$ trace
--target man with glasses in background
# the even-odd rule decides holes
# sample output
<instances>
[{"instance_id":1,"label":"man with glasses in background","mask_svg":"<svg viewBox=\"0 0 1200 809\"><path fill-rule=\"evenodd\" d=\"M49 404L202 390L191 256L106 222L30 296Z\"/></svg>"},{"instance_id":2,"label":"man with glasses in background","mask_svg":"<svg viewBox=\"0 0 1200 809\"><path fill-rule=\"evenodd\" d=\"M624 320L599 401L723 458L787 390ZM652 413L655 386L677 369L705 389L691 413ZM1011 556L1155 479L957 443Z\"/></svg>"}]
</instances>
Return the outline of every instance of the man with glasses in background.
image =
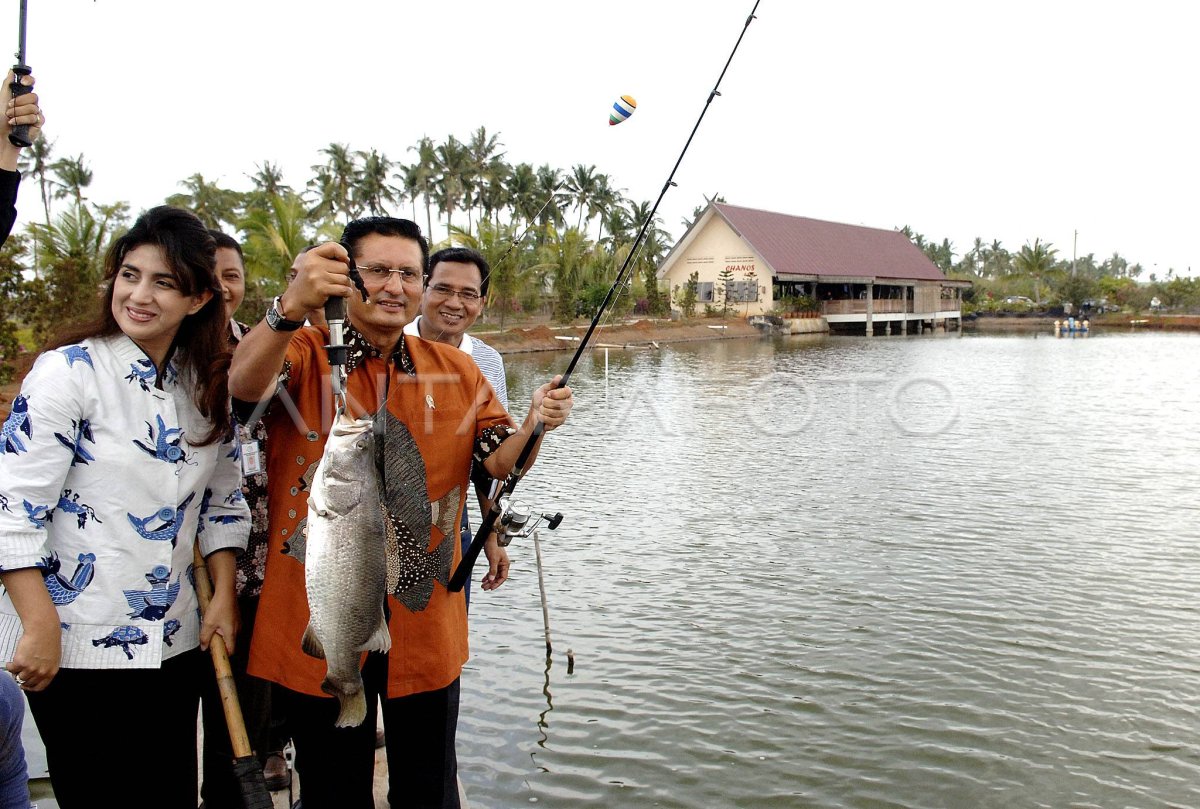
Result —
<instances>
[{"instance_id":1,"label":"man with glasses in background","mask_svg":"<svg viewBox=\"0 0 1200 809\"><path fill-rule=\"evenodd\" d=\"M405 328L405 334L453 346L470 355L493 388L499 401L507 411L508 397L504 366L501 355L493 348L467 332L482 314L489 286L490 266L481 253L467 248L449 247L438 251L431 256L425 278L425 288L418 317ZM494 532L483 547L490 568L480 584L485 591L496 589L507 580L509 568L507 549L499 545ZM472 464L472 478L482 515L486 510L491 479L480 464ZM464 507L461 528L463 553L469 547L472 537L468 512ZM471 583L469 577L464 587L466 602L469 609Z\"/></svg>"},{"instance_id":2,"label":"man with glasses in background","mask_svg":"<svg viewBox=\"0 0 1200 809\"><path fill-rule=\"evenodd\" d=\"M339 243L320 244L297 258L295 279L236 348L230 374L230 394L245 403L273 400L267 413L270 538L266 570L248 672L279 684L295 748L303 809L373 806L375 717L380 696L385 723L390 805L459 808L455 739L459 701L459 676L468 656L465 598L445 586L461 557L458 527L473 458L493 477L505 478L540 421L547 432L563 424L573 403L570 389L546 384L533 393L529 414L518 428L470 357L454 347L406 336L403 328L417 316L429 246L415 222L387 217L372 217L349 222ZM388 566L390 653L369 652L362 670L367 706L366 721L357 727L335 728L339 702L321 692L327 664L300 650L309 615L304 576L304 537L309 491L329 431L330 367L324 346L329 340L328 328L304 327L303 316L335 295L347 297L346 391L350 418L386 407L385 467L422 471L427 494L437 525L419 525L405 518L412 492L387 480L383 489L389 537L403 538ZM351 255L362 276L368 298L364 302L347 277ZM346 581L349 594L359 583Z\"/></svg>"}]
</instances>

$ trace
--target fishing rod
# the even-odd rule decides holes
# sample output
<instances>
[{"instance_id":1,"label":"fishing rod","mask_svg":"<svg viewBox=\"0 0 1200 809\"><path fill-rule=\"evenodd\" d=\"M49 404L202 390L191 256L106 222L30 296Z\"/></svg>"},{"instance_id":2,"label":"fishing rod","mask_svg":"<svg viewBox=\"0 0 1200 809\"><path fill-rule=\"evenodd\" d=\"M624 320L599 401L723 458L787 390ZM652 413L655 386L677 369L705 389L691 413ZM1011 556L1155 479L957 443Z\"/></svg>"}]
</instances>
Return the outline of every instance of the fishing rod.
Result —
<instances>
[{"instance_id":1,"label":"fishing rod","mask_svg":"<svg viewBox=\"0 0 1200 809\"><path fill-rule=\"evenodd\" d=\"M642 225L628 254L567 367L556 386L561 388L566 386L589 341L601 321L604 313L627 280L627 275L638 248L655 219L659 205L669 189L676 185L673 179L713 99L720 95L719 87L750 24L756 17L755 13L761 0L756 1L720 74L704 105L698 118L655 203ZM544 423L539 421L525 443L510 473L500 486L470 545L449 581L448 589L457 592L463 588L482 549L498 522L503 526L506 518L511 522L513 513L519 509L528 514L529 509L512 500L511 495L517 484L523 476L533 450L545 432ZM562 515L539 515L557 524Z\"/></svg>"},{"instance_id":2,"label":"fishing rod","mask_svg":"<svg viewBox=\"0 0 1200 809\"><path fill-rule=\"evenodd\" d=\"M26 63L27 0L20 0L19 15L18 49L15 55L17 63L11 68L15 78L10 85L11 96L15 99L20 96L32 92L32 88L21 83L22 78L31 74L31 69ZM21 124L12 127L9 136L10 143L18 147L29 147L33 142L29 136L30 124Z\"/></svg>"}]
</instances>

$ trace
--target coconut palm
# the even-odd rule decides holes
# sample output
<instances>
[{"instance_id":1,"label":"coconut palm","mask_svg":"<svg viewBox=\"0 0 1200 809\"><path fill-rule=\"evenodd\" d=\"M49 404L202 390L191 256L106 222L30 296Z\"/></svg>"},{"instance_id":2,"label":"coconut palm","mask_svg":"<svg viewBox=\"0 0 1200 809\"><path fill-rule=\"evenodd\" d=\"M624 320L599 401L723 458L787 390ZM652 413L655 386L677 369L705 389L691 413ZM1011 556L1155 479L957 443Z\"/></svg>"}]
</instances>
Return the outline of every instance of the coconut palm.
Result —
<instances>
[{"instance_id":1,"label":"coconut palm","mask_svg":"<svg viewBox=\"0 0 1200 809\"><path fill-rule=\"evenodd\" d=\"M359 151L354 153L360 162L360 168L355 177L355 182L351 194L357 208L366 211L372 215L383 215L388 209L388 205L398 204L397 190L389 184L393 163L382 153L373 148L366 151Z\"/></svg>"},{"instance_id":2,"label":"coconut palm","mask_svg":"<svg viewBox=\"0 0 1200 809\"><path fill-rule=\"evenodd\" d=\"M510 205L510 198L507 181L511 168L506 162L499 158L493 158L484 168L478 178L478 191L477 196L481 209L481 221L490 217L493 229L499 229L499 212Z\"/></svg>"},{"instance_id":3,"label":"coconut palm","mask_svg":"<svg viewBox=\"0 0 1200 809\"><path fill-rule=\"evenodd\" d=\"M504 152L498 151L502 145L498 135L489 135L484 126L480 126L471 136L466 147L470 158L472 182L471 196L484 210L482 215L486 216L489 212L489 205L484 198L493 203L498 196L485 188L496 174L503 173L499 166L504 165L503 160Z\"/></svg>"},{"instance_id":4,"label":"coconut palm","mask_svg":"<svg viewBox=\"0 0 1200 809\"><path fill-rule=\"evenodd\" d=\"M244 202L243 195L238 192L222 188L218 184L207 182L199 172L178 183L185 188L185 193L172 195L165 200L167 204L190 209L210 228L223 229L226 223L230 226L234 225L239 219L237 212Z\"/></svg>"},{"instance_id":5,"label":"coconut palm","mask_svg":"<svg viewBox=\"0 0 1200 809\"><path fill-rule=\"evenodd\" d=\"M584 212L588 210L597 189L597 179L594 165L585 166L581 164L574 165L565 182L565 189L579 212L577 224L577 229L582 229L582 223Z\"/></svg>"},{"instance_id":6,"label":"coconut palm","mask_svg":"<svg viewBox=\"0 0 1200 809\"><path fill-rule=\"evenodd\" d=\"M87 166L84 160L84 156L81 152L78 156L59 159L50 165L50 169L54 174L56 179L51 183L57 187L53 190L54 199L71 198L77 207L82 206L84 201L83 189L89 186L93 179L93 173Z\"/></svg>"},{"instance_id":7,"label":"coconut palm","mask_svg":"<svg viewBox=\"0 0 1200 809\"><path fill-rule=\"evenodd\" d=\"M319 152L326 157L326 163L311 166L315 175L308 185L317 193L318 199L316 206L311 212L315 215L322 215L328 219L336 219L340 213L351 219L357 215L358 210L352 192L358 172L355 160L355 154L347 144L331 143Z\"/></svg>"},{"instance_id":8,"label":"coconut palm","mask_svg":"<svg viewBox=\"0 0 1200 809\"><path fill-rule=\"evenodd\" d=\"M543 226L550 225L557 226L563 224L563 209L569 202L569 196L563 189L564 182L560 170L554 169L547 164L543 164L536 172L536 192L538 200L538 206L535 210L542 211L536 217L538 223Z\"/></svg>"},{"instance_id":9,"label":"coconut palm","mask_svg":"<svg viewBox=\"0 0 1200 809\"><path fill-rule=\"evenodd\" d=\"M39 187L39 195L43 205L46 225L50 224L51 213L50 209L53 183L48 174L52 171L53 162L51 158L55 141L49 141L42 134L29 147L21 150L20 159L21 163L20 168L23 173L32 175L37 178Z\"/></svg>"},{"instance_id":10,"label":"coconut palm","mask_svg":"<svg viewBox=\"0 0 1200 809\"><path fill-rule=\"evenodd\" d=\"M452 218L454 213L465 200L472 178L471 156L466 146L450 135L446 142L435 148L437 172L435 182L434 198L447 220L447 241L452 244Z\"/></svg>"},{"instance_id":11,"label":"coconut palm","mask_svg":"<svg viewBox=\"0 0 1200 809\"><path fill-rule=\"evenodd\" d=\"M421 138L416 146L408 148L418 153L418 160L410 167L413 173L412 184L424 198L427 217L426 235L432 238L431 209L432 199L435 191L437 172L437 157L436 148L432 139L426 136Z\"/></svg>"},{"instance_id":12,"label":"coconut palm","mask_svg":"<svg viewBox=\"0 0 1200 809\"><path fill-rule=\"evenodd\" d=\"M1016 255L1013 259L1013 265L1018 272L1028 275L1034 281L1034 294L1035 304L1041 305L1041 287L1054 267L1054 257L1058 251L1049 243L1041 244L1040 239L1036 239L1032 245L1027 242Z\"/></svg>"},{"instance_id":13,"label":"coconut palm","mask_svg":"<svg viewBox=\"0 0 1200 809\"><path fill-rule=\"evenodd\" d=\"M256 173L245 175L252 181L253 189L246 197L245 205L257 207L268 204L270 197L292 192L292 188L284 182L282 171L278 164L273 163L265 159L261 164L255 164Z\"/></svg>"},{"instance_id":14,"label":"coconut palm","mask_svg":"<svg viewBox=\"0 0 1200 809\"><path fill-rule=\"evenodd\" d=\"M511 169L506 181L506 193L515 219L521 220L526 227L534 220L541 205L541 201L538 196L537 177L532 165L528 163L519 163Z\"/></svg>"},{"instance_id":15,"label":"coconut palm","mask_svg":"<svg viewBox=\"0 0 1200 809\"><path fill-rule=\"evenodd\" d=\"M622 191L612 187L609 175L605 174L596 174L595 179L595 188L591 199L588 204L587 217L590 221L594 216L598 221L597 243L602 243L606 221L609 211L620 208L624 202Z\"/></svg>"},{"instance_id":16,"label":"coconut palm","mask_svg":"<svg viewBox=\"0 0 1200 809\"><path fill-rule=\"evenodd\" d=\"M267 197L267 204L250 210L238 224L240 229L246 233L244 250L247 285L263 292L258 297L269 297L264 293L281 291L286 282L286 275L292 261L313 239L305 203L299 195L292 191Z\"/></svg>"}]
</instances>

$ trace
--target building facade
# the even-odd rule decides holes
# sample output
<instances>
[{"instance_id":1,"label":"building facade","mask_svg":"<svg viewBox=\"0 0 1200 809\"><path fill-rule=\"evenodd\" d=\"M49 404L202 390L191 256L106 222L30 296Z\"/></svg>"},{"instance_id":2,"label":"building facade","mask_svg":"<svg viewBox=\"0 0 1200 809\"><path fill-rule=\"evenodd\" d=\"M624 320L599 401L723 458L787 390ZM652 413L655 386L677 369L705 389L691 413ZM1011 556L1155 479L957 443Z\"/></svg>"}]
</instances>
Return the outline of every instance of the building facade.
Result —
<instances>
[{"instance_id":1,"label":"building facade","mask_svg":"<svg viewBox=\"0 0 1200 809\"><path fill-rule=\"evenodd\" d=\"M763 316L785 321L819 319L822 323L795 330L841 330L871 333L905 333L925 328L961 326L961 291L970 282L949 280L903 233L806 218L711 202L662 262L658 276L676 306L693 273L696 277L697 307L710 306L748 317Z\"/></svg>"}]
</instances>

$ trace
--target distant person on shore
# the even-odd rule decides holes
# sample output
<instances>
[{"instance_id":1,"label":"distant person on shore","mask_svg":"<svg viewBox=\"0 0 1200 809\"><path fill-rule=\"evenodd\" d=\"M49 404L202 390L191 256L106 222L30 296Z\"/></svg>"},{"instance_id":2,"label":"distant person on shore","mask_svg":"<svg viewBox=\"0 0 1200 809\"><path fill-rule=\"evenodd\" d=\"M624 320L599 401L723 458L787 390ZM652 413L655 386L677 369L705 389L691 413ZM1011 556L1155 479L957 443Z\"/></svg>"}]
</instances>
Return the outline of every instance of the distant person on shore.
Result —
<instances>
[{"instance_id":1,"label":"distant person on shore","mask_svg":"<svg viewBox=\"0 0 1200 809\"><path fill-rule=\"evenodd\" d=\"M9 136L14 126L28 125L30 141L38 139L45 118L40 109L38 95L32 92L13 98L10 85L16 78L10 70L0 93L0 102L4 110L3 122L0 126L0 245L6 240L16 221L17 213L15 205L21 175L17 169L21 148L11 143ZM21 78L22 85L32 87L35 81L32 74Z\"/></svg>"},{"instance_id":2,"label":"distant person on shore","mask_svg":"<svg viewBox=\"0 0 1200 809\"><path fill-rule=\"evenodd\" d=\"M467 248L451 247L436 252L430 257L419 314L405 329L406 334L454 346L471 356L495 391L497 397L507 411L509 405L503 359L495 349L467 333L483 312L489 286L490 268L485 258L478 252ZM500 546L494 532L488 539L484 549L490 568L481 583L483 590L495 590L507 580L510 565L506 547ZM487 497L491 479L480 464L472 464L472 479L482 514L487 510ZM473 539L468 511L464 506L461 524L461 543L464 554ZM470 599L470 578L463 589L468 607Z\"/></svg>"},{"instance_id":3,"label":"distant person on shore","mask_svg":"<svg viewBox=\"0 0 1200 809\"><path fill-rule=\"evenodd\" d=\"M205 648L218 632L232 652L236 646L235 555L246 543L250 515L242 496L229 408L227 324L214 269L215 243L202 222L190 211L163 205L145 212L108 250L96 319L59 337L35 360L0 435L0 583L0 660L25 692L44 745L55 799L62 809L115 805L197 806L197 716L203 683L214 676ZM191 576L197 542L213 579L213 599L201 622Z\"/></svg>"}]
</instances>

